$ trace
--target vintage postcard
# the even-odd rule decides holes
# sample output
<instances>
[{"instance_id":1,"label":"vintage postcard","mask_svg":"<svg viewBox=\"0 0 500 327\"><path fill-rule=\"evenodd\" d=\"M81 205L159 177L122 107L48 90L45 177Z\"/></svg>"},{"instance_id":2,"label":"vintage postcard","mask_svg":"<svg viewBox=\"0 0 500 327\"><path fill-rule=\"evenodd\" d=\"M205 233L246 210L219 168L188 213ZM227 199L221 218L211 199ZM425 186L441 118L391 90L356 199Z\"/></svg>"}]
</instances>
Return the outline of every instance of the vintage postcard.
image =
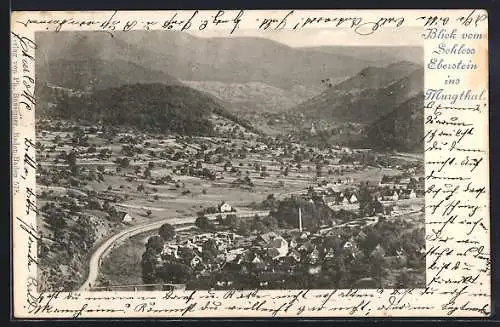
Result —
<instances>
[{"instance_id":1,"label":"vintage postcard","mask_svg":"<svg viewBox=\"0 0 500 327\"><path fill-rule=\"evenodd\" d=\"M417 316L487 317L491 315L490 268L488 97L488 16L486 10L280 10L40 12L14 12L11 17L13 245L13 318L284 317L380 317Z\"/></svg>"}]
</instances>

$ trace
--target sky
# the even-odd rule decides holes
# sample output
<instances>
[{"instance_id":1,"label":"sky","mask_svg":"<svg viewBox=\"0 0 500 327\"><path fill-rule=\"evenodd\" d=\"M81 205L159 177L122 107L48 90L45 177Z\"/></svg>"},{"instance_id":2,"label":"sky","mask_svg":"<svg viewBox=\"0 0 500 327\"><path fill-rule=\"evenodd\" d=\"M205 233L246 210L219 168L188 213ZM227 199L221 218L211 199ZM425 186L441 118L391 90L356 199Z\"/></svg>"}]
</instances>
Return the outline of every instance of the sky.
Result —
<instances>
[{"instance_id":1,"label":"sky","mask_svg":"<svg viewBox=\"0 0 500 327\"><path fill-rule=\"evenodd\" d=\"M243 37L256 37L267 38L292 47L327 46L419 46L423 45L423 41L419 34L423 33L421 28L409 28L407 27L403 29L387 28L382 28L378 31L368 36L365 36L354 33L351 29L343 28L309 28L301 30L265 31L261 31L254 29L237 30L234 34L230 35L226 31L206 30L202 33L189 31L188 33L200 37Z\"/></svg>"}]
</instances>

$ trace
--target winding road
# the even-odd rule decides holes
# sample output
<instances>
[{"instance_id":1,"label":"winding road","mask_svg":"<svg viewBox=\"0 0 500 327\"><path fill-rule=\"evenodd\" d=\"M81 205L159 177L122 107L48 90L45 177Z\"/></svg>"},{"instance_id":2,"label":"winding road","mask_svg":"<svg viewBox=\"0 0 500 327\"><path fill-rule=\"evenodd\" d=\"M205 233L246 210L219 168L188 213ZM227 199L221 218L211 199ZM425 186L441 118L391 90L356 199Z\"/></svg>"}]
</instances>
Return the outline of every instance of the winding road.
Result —
<instances>
[{"instance_id":1,"label":"winding road","mask_svg":"<svg viewBox=\"0 0 500 327\"><path fill-rule=\"evenodd\" d=\"M176 225L190 223L194 224L197 217L187 217L183 218L169 218L130 227L114 235L102 243L93 253L90 259L88 276L86 280L82 285L79 290L81 292L89 291L90 288L95 285L95 283L99 274L99 269L103 258L115 247L127 239L136 235L158 229L164 224L168 223L174 226ZM261 215L268 214L268 211L239 211L235 213L240 217L251 217L255 215ZM214 219L219 213L215 214L205 215L210 219Z\"/></svg>"}]
</instances>

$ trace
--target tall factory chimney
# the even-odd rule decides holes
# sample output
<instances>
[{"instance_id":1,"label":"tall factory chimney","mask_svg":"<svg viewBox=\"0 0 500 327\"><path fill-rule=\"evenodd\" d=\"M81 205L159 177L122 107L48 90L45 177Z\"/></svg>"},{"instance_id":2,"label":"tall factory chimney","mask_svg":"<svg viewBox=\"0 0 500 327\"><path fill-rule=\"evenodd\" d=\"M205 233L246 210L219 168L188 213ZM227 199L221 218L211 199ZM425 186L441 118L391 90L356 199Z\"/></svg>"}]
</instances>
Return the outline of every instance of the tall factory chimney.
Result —
<instances>
[{"instance_id":1,"label":"tall factory chimney","mask_svg":"<svg viewBox=\"0 0 500 327\"><path fill-rule=\"evenodd\" d=\"M299 231L301 232L303 231L302 222L301 208L299 207L298 211L299 227Z\"/></svg>"}]
</instances>

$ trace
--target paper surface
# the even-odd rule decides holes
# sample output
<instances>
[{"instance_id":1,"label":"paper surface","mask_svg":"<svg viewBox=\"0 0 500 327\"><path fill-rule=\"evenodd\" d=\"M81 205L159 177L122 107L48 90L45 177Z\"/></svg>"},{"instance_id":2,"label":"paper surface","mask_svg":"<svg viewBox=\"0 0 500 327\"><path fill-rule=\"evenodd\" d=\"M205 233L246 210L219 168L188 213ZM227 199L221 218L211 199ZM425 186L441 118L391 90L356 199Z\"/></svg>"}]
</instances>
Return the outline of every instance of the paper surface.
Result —
<instances>
[{"instance_id":1,"label":"paper surface","mask_svg":"<svg viewBox=\"0 0 500 327\"><path fill-rule=\"evenodd\" d=\"M486 317L491 315L488 129L488 18L485 9L462 10L283 10L115 12L13 12L11 19L13 230L13 302L15 318L270 317L364 317L419 316ZM166 222L175 228L176 238L162 227Z\"/></svg>"}]
</instances>

